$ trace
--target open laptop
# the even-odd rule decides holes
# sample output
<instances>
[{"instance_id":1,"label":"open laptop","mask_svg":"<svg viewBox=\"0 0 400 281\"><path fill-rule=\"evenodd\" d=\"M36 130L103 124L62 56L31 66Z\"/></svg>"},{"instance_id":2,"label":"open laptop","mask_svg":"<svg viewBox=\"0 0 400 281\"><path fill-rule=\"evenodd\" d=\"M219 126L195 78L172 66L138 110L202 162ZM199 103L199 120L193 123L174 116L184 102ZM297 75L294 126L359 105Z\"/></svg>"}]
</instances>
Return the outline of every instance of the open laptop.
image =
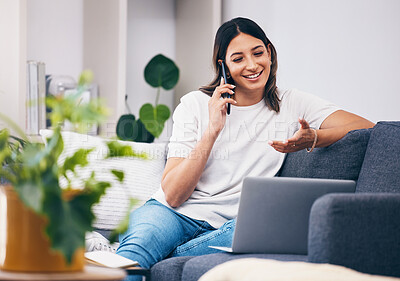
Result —
<instances>
[{"instance_id":1,"label":"open laptop","mask_svg":"<svg viewBox=\"0 0 400 281\"><path fill-rule=\"evenodd\" d=\"M315 200L328 193L351 193L355 192L355 182L350 180L313 179L309 178L292 178L276 177L272 178L258 177L248 177L244 179L233 241L232 248L209 246L224 251L239 253L258 253L281 254L307 254L308 233L309 217L311 208Z\"/></svg>"}]
</instances>

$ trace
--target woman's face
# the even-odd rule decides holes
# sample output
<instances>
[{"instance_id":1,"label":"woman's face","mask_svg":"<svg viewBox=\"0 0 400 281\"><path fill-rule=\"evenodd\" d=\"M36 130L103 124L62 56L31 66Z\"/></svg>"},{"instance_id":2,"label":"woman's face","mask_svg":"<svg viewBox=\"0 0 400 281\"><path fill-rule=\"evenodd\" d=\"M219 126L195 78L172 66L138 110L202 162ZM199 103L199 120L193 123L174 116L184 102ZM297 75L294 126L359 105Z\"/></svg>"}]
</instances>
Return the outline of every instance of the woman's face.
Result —
<instances>
[{"instance_id":1,"label":"woman's face","mask_svg":"<svg viewBox=\"0 0 400 281\"><path fill-rule=\"evenodd\" d=\"M269 48L267 49L262 40L256 38L250 35L243 33L241 33L233 39L228 46L225 60L231 76L235 83L236 87L235 92L242 91L255 91L260 90L263 94L270 72L271 60Z\"/></svg>"}]
</instances>

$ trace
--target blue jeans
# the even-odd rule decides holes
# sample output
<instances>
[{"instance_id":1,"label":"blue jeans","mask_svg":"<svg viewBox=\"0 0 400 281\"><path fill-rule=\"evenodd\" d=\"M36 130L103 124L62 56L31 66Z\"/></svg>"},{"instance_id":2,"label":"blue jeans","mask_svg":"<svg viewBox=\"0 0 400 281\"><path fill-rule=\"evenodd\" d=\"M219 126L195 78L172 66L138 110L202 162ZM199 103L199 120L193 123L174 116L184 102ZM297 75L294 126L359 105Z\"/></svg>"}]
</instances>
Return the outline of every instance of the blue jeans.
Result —
<instances>
[{"instance_id":1,"label":"blue jeans","mask_svg":"<svg viewBox=\"0 0 400 281\"><path fill-rule=\"evenodd\" d=\"M206 222L189 218L165 206L154 199L150 199L141 207L131 213L128 231L119 237L120 243L117 253L129 259L137 261L141 267L148 268L167 257L190 256L196 256L219 252L220 251L207 246L220 246L231 247L235 224L235 220L230 220L218 229L214 228ZM129 280L141 280L140 278L134 279L136 276L130 276Z\"/></svg>"}]
</instances>

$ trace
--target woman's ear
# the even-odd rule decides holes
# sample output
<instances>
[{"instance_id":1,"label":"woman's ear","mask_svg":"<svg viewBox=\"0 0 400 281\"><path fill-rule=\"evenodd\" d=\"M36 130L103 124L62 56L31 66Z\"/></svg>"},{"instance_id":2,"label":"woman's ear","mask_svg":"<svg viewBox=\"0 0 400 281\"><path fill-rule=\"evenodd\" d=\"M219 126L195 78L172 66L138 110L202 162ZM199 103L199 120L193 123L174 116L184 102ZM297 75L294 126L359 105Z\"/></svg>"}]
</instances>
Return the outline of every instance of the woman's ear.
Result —
<instances>
[{"instance_id":1,"label":"woman's ear","mask_svg":"<svg viewBox=\"0 0 400 281\"><path fill-rule=\"evenodd\" d=\"M231 76L229 68L225 62L224 66L225 64L225 69L227 77L228 80L229 78L230 80Z\"/></svg>"}]
</instances>

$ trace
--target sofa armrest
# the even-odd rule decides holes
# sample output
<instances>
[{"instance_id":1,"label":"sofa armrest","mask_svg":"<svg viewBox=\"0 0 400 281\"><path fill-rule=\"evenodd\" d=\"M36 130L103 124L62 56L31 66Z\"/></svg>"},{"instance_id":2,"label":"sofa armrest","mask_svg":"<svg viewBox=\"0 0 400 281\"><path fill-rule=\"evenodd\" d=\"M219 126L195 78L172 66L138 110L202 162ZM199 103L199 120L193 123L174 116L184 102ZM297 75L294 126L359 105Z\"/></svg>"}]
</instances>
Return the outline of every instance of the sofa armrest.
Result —
<instances>
[{"instance_id":1,"label":"sofa armrest","mask_svg":"<svg viewBox=\"0 0 400 281\"><path fill-rule=\"evenodd\" d=\"M359 193L357 194L328 194L318 199L314 204L311 210L310 217L308 245L309 262L336 264L345 266L366 273L400 277L400 194L392 193Z\"/></svg>"}]
</instances>

